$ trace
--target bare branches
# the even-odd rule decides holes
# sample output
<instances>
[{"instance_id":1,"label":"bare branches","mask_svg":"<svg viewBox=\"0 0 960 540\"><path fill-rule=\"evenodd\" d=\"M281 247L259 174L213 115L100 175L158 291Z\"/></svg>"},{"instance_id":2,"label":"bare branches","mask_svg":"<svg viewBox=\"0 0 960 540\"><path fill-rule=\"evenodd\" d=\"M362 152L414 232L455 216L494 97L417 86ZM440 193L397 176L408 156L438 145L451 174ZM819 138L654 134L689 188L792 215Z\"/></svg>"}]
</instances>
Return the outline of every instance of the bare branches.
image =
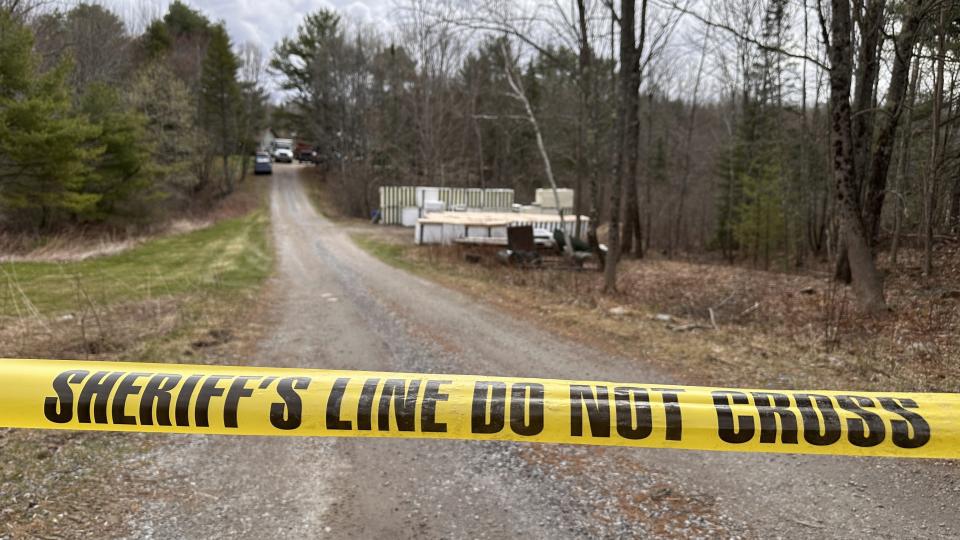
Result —
<instances>
[{"instance_id":1,"label":"bare branches","mask_svg":"<svg viewBox=\"0 0 960 540\"><path fill-rule=\"evenodd\" d=\"M529 16L521 17L504 12L497 12L489 6L484 5L482 15L474 16L460 14L455 18L444 21L457 26L476 31L488 32L506 35L519 40L553 62L558 62L559 60L555 53L548 47L543 46L530 36L529 26L535 19Z\"/></svg>"},{"instance_id":2,"label":"bare branches","mask_svg":"<svg viewBox=\"0 0 960 540\"><path fill-rule=\"evenodd\" d=\"M49 3L49 2L37 0L0 0L0 11L8 13L16 20L21 20L27 17L34 11L40 7Z\"/></svg>"},{"instance_id":3,"label":"bare branches","mask_svg":"<svg viewBox=\"0 0 960 540\"><path fill-rule=\"evenodd\" d=\"M512 91L512 97L519 101L524 107L529 121L535 133L538 149L544 164L545 174L553 192L556 206L562 218L563 212L551 163L535 114L524 89L522 80L513 73L514 60L507 50L506 41L500 43L504 61L504 69L507 81ZM569 256L573 256L573 249L570 237L565 231L564 237L566 238L565 253Z\"/></svg>"},{"instance_id":4,"label":"bare branches","mask_svg":"<svg viewBox=\"0 0 960 540\"><path fill-rule=\"evenodd\" d=\"M259 44L249 41L242 44L240 48L241 70L240 68L241 81L258 87L263 84L265 75L267 70L267 61L263 49Z\"/></svg>"},{"instance_id":5,"label":"bare branches","mask_svg":"<svg viewBox=\"0 0 960 540\"><path fill-rule=\"evenodd\" d=\"M830 47L830 35L827 26L826 21L826 17L823 8L822 4L822 0L817 0L817 8L818 20L820 27L823 42L828 50Z\"/></svg>"},{"instance_id":6,"label":"bare branches","mask_svg":"<svg viewBox=\"0 0 960 540\"><path fill-rule=\"evenodd\" d=\"M726 24L711 20L701 15L695 11L679 4L673 1L663 4L667 7L689 16L704 24L717 29L722 30L734 36L738 39L756 46L759 50L780 54L787 57L812 63L813 64L825 70L829 69L828 65L815 58L803 53L798 53L792 52L780 47L770 45L750 36L745 34Z\"/></svg>"}]
</instances>

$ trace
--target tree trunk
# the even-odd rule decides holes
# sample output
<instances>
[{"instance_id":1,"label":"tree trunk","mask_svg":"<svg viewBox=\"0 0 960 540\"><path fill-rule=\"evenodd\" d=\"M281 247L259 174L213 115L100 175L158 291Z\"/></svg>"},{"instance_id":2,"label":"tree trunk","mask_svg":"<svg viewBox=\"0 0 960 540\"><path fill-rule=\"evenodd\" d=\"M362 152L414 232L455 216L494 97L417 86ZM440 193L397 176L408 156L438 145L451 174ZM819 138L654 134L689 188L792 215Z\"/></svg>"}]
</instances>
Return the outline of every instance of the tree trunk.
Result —
<instances>
[{"instance_id":1,"label":"tree trunk","mask_svg":"<svg viewBox=\"0 0 960 540\"><path fill-rule=\"evenodd\" d=\"M624 218L624 233L621 253L630 254L639 258L643 258L643 234L640 203L638 178L625 178L627 201Z\"/></svg>"},{"instance_id":2,"label":"tree trunk","mask_svg":"<svg viewBox=\"0 0 960 540\"><path fill-rule=\"evenodd\" d=\"M898 126L908 92L910 68L918 34L923 0L913 0L907 4L901 31L894 43L894 57L889 89L883 112L879 117L881 124L867 177L864 213L864 224L870 246L875 249L878 239L879 225L886 193L887 180Z\"/></svg>"},{"instance_id":3,"label":"tree trunk","mask_svg":"<svg viewBox=\"0 0 960 540\"><path fill-rule=\"evenodd\" d=\"M850 94L852 68L851 17L849 0L832 0L832 19L830 23L830 44L828 50L830 65L829 75L830 83L831 129L833 168L841 233L845 243L853 280L853 288L860 308L867 313L877 313L886 311L882 282L865 236L860 214L858 193L854 165Z\"/></svg>"},{"instance_id":4,"label":"tree trunk","mask_svg":"<svg viewBox=\"0 0 960 540\"><path fill-rule=\"evenodd\" d=\"M925 276L931 276L933 272L932 252L933 248L933 229L936 206L937 185L942 167L943 151L941 144L941 119L943 102L944 70L946 51L946 21L947 5L944 1L940 7L937 41L936 71L933 94L933 110L931 118L932 125L931 148L931 156L926 179L924 183L923 228L924 249L923 270Z\"/></svg>"},{"instance_id":5,"label":"tree trunk","mask_svg":"<svg viewBox=\"0 0 960 540\"><path fill-rule=\"evenodd\" d=\"M858 23L861 39L856 67L856 94L854 98L852 120L852 141L854 183L858 200L857 207L861 206L859 200L863 187L872 140L875 96L874 92L879 73L878 51L882 40L883 18L885 7L885 0L868 0L864 16ZM849 258L845 243L841 242L835 272L835 279L849 284L852 280Z\"/></svg>"},{"instance_id":6,"label":"tree trunk","mask_svg":"<svg viewBox=\"0 0 960 540\"><path fill-rule=\"evenodd\" d=\"M630 67L630 86L626 97L627 117L627 127L624 152L626 159L626 169L623 181L630 193L627 220L632 223L632 242L636 247L635 256L643 257L643 232L639 202L638 169L639 165L640 123L639 113L640 101L639 91L642 82L641 57L645 36L644 32L646 17L647 2L644 0L642 5L641 20L641 32L638 45L634 49L633 61Z\"/></svg>"},{"instance_id":7,"label":"tree trunk","mask_svg":"<svg viewBox=\"0 0 960 540\"><path fill-rule=\"evenodd\" d=\"M643 231L638 172L639 136L639 89L642 78L639 65L641 58L642 41L639 48L634 48L637 66L636 81L636 86L627 106L632 107L633 123L628 127L627 140L624 144L633 144L634 148L627 148L626 150L629 161L626 175L623 179L623 183L626 193L626 205L624 219L624 233L621 253L634 255L638 258L643 258Z\"/></svg>"},{"instance_id":8,"label":"tree trunk","mask_svg":"<svg viewBox=\"0 0 960 540\"><path fill-rule=\"evenodd\" d=\"M574 202L575 224L574 235L579 238L582 237L582 228L581 217L583 213L583 195L584 177L588 174L585 155L586 151L584 147L585 145L585 110L581 103L578 108L578 129L576 149L576 153L577 171L575 183L575 197Z\"/></svg>"},{"instance_id":9,"label":"tree trunk","mask_svg":"<svg viewBox=\"0 0 960 540\"><path fill-rule=\"evenodd\" d=\"M639 188L638 178L625 178L626 186L627 203L624 214L624 228L621 254L629 254L638 258L643 258L643 231L641 217L642 214L640 205Z\"/></svg>"},{"instance_id":10,"label":"tree trunk","mask_svg":"<svg viewBox=\"0 0 960 540\"><path fill-rule=\"evenodd\" d=\"M807 86L808 82L807 69L807 62L803 62L801 80L801 134L802 140L800 146L801 178L808 180L812 177L808 153L810 137L810 127L808 121ZM802 217L798 224L798 233L802 234L806 231L808 239L812 221L809 210L812 197L808 198L805 192L803 198L806 214L806 224ZM809 29L809 16L807 0L803 0L803 48L804 54L808 53ZM802 267L805 261L805 251L807 243L799 239L796 243L796 256L795 263L797 268Z\"/></svg>"},{"instance_id":11,"label":"tree trunk","mask_svg":"<svg viewBox=\"0 0 960 540\"><path fill-rule=\"evenodd\" d=\"M588 117L588 124L585 143L586 149L585 164L589 170L590 204L588 234L588 242L602 269L606 261L599 247L598 233L600 204L600 188L598 178L598 172L595 161L595 142L598 121L596 106L592 98L594 81L592 61L592 53L589 40L587 21L588 16L584 0L577 0L578 20L580 47L578 64L581 98L584 110Z\"/></svg>"},{"instance_id":12,"label":"tree trunk","mask_svg":"<svg viewBox=\"0 0 960 540\"><path fill-rule=\"evenodd\" d=\"M845 242L842 237L838 245L838 256L834 273L834 279L840 282L848 284L852 283L852 276ZM854 190L857 192L860 190Z\"/></svg>"},{"instance_id":13,"label":"tree trunk","mask_svg":"<svg viewBox=\"0 0 960 540\"><path fill-rule=\"evenodd\" d=\"M950 230L952 234L960 234L960 174L956 174L951 194L950 217Z\"/></svg>"},{"instance_id":14,"label":"tree trunk","mask_svg":"<svg viewBox=\"0 0 960 540\"><path fill-rule=\"evenodd\" d=\"M651 165L654 148L653 147L653 115L654 95L652 89L648 94L648 101L646 114L647 126L646 143L647 151L646 168L647 176L645 184L644 214L645 218L644 227L646 234L644 250L652 249L652 212L653 204L652 187L654 176L651 169ZM647 76L652 79L652 75Z\"/></svg>"},{"instance_id":15,"label":"tree trunk","mask_svg":"<svg viewBox=\"0 0 960 540\"><path fill-rule=\"evenodd\" d=\"M895 201L894 230L890 251L890 262L894 267L897 263L903 217L903 211L900 207L903 203L903 186L905 186L906 169L910 158L911 150L914 103L916 99L918 82L920 77L920 58L914 58L912 72L910 78L909 98L906 106L907 115L901 138L900 152L896 177L897 197Z\"/></svg>"},{"instance_id":16,"label":"tree trunk","mask_svg":"<svg viewBox=\"0 0 960 540\"><path fill-rule=\"evenodd\" d=\"M879 51L883 38L884 15L886 0L866 0L866 8L862 18L858 20L860 39L855 70L855 92L853 104L852 131L854 158L854 171L858 189L863 189L873 137L875 103L876 99L875 90L879 75L880 67Z\"/></svg>"},{"instance_id":17,"label":"tree trunk","mask_svg":"<svg viewBox=\"0 0 960 540\"><path fill-rule=\"evenodd\" d=\"M638 46L635 35L636 13L635 0L621 0L621 32L620 51L621 67L620 71L619 120L618 129L619 141L616 171L611 188L611 206L609 253L607 264L605 268L605 280L604 291L615 292L617 281L617 265L620 247L620 221L621 193L625 182L635 182L637 169L639 132L639 89L641 80L640 65L640 56L645 38L645 27L647 7L647 0L641 0L640 37Z\"/></svg>"},{"instance_id":18,"label":"tree trunk","mask_svg":"<svg viewBox=\"0 0 960 540\"><path fill-rule=\"evenodd\" d=\"M229 165L229 155L222 155L223 171L225 184L224 191L223 195L230 195L233 191L233 183Z\"/></svg>"},{"instance_id":19,"label":"tree trunk","mask_svg":"<svg viewBox=\"0 0 960 540\"><path fill-rule=\"evenodd\" d=\"M624 210L621 218L623 223L620 252L622 256L631 256L634 248L634 240L636 223L634 217L637 211L638 202L634 198L635 194L627 181L625 188L625 201Z\"/></svg>"}]
</instances>

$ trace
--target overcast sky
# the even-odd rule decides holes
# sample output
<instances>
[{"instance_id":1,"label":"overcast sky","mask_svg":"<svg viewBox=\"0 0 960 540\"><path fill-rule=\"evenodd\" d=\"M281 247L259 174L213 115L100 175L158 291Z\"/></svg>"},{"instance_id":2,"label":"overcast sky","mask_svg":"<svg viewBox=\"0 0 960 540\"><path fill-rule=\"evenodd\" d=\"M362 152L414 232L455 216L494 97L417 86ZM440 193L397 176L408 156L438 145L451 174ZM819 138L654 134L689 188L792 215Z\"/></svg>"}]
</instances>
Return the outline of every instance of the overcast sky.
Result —
<instances>
[{"instance_id":1,"label":"overcast sky","mask_svg":"<svg viewBox=\"0 0 960 540\"><path fill-rule=\"evenodd\" d=\"M224 21L232 38L237 45L248 41L259 44L267 53L283 37L293 35L305 14L324 8L333 9L346 17L357 21L387 27L392 6L391 0L183 0L190 6L201 11L212 21ZM100 0L129 21L162 16L171 0Z\"/></svg>"},{"instance_id":2,"label":"overcast sky","mask_svg":"<svg viewBox=\"0 0 960 540\"><path fill-rule=\"evenodd\" d=\"M201 11L212 21L224 21L234 42L238 46L245 42L259 44L268 58L274 45L284 37L293 35L305 14L324 8L333 9L345 17L355 21L387 28L393 0L183 0L190 6ZM146 20L161 16L173 0L98 0L114 10L134 26L141 24ZM276 99L280 98L272 84L270 89Z\"/></svg>"},{"instance_id":3,"label":"overcast sky","mask_svg":"<svg viewBox=\"0 0 960 540\"><path fill-rule=\"evenodd\" d=\"M324 8L334 8L342 14L358 21L383 24L387 19L390 8L389 0L189 0L188 3L204 12L212 20L224 20L235 42L252 41L261 45L267 51L284 36L292 35L305 14ZM167 1L157 0L161 4L166 5Z\"/></svg>"}]
</instances>

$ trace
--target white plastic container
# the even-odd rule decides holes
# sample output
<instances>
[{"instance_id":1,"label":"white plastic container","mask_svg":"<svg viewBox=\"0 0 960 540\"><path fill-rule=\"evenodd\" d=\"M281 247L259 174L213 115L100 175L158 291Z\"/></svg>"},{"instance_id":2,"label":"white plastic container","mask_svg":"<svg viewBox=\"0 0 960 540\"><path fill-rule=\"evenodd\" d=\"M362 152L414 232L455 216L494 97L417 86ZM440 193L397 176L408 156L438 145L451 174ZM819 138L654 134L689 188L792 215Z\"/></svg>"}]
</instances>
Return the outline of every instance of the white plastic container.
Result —
<instances>
[{"instance_id":1,"label":"white plastic container","mask_svg":"<svg viewBox=\"0 0 960 540\"><path fill-rule=\"evenodd\" d=\"M417 207L403 207L401 217L401 222L402 226L407 227L413 227L417 225L417 221L420 217L420 209Z\"/></svg>"},{"instance_id":2,"label":"white plastic container","mask_svg":"<svg viewBox=\"0 0 960 540\"><path fill-rule=\"evenodd\" d=\"M557 191L557 197L555 197L552 189L537 189L535 195L535 204L545 208L550 208L554 209L559 208L572 208L574 205L574 190L560 187ZM559 198L560 204L557 206L557 198Z\"/></svg>"},{"instance_id":3,"label":"white plastic container","mask_svg":"<svg viewBox=\"0 0 960 540\"><path fill-rule=\"evenodd\" d=\"M423 207L424 214L442 212L446 210L446 204L444 201L436 200L428 200L424 202Z\"/></svg>"},{"instance_id":4,"label":"white plastic container","mask_svg":"<svg viewBox=\"0 0 960 540\"><path fill-rule=\"evenodd\" d=\"M426 202L440 200L440 188L434 187L427 187L419 186L415 188L415 204L419 207L424 208L426 203Z\"/></svg>"}]
</instances>

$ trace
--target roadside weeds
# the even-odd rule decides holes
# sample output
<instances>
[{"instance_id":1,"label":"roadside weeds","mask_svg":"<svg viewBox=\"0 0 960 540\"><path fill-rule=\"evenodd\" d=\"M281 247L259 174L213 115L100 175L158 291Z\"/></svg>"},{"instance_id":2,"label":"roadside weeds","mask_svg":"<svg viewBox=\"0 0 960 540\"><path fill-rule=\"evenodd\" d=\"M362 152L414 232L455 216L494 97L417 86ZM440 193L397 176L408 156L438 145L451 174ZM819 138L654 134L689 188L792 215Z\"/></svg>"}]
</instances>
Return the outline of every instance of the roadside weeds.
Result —
<instances>
[{"instance_id":1,"label":"roadside weeds","mask_svg":"<svg viewBox=\"0 0 960 540\"><path fill-rule=\"evenodd\" d=\"M268 232L269 221L263 207L265 192L260 186L260 208L241 216L223 219L205 229L154 239L115 255L71 262L0 262L0 357L75 359L101 359L162 362L233 363L249 356L249 349L260 337L259 313L263 308L263 284L272 271L273 259ZM150 451L170 438L153 434L88 433L34 430L0 430L0 522L0 537L45 537L57 531L69 530L72 537L99 537L104 529L120 535L144 502L167 489L164 479L137 478ZM107 501L97 499L106 484L128 486Z\"/></svg>"},{"instance_id":2,"label":"roadside weeds","mask_svg":"<svg viewBox=\"0 0 960 540\"><path fill-rule=\"evenodd\" d=\"M619 294L601 295L599 274L559 269L526 270L500 266L488 255L480 265L466 262L467 247L413 246L409 239L371 227L351 235L359 246L385 262L479 298L500 309L538 323L559 334L608 352L652 365L685 383L715 386L916 391L960 391L960 366L956 360L960 345L958 337L944 329L960 325L960 309L950 294L936 296L910 285L910 275L893 275L890 280L890 300L898 311L886 319L863 318L846 306L847 294L820 276L779 274L735 267L663 260L624 261ZM960 289L960 278L947 274L935 287L946 290Z\"/></svg>"}]
</instances>

